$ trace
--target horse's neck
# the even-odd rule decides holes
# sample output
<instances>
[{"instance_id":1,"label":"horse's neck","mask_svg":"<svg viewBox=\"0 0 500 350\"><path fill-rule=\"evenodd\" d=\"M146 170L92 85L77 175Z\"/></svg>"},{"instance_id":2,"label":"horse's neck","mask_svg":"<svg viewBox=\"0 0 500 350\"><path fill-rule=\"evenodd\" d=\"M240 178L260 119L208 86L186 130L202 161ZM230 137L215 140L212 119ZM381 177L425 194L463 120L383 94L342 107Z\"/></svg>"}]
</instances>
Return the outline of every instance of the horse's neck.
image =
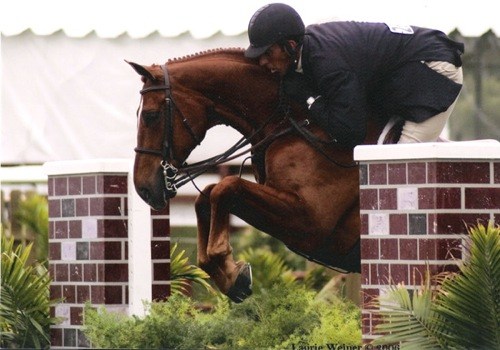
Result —
<instances>
[{"instance_id":1,"label":"horse's neck","mask_svg":"<svg viewBox=\"0 0 500 350\"><path fill-rule=\"evenodd\" d=\"M189 89L194 91L209 98L212 104L214 113L210 115L209 128L221 124L228 125L247 137L251 135L266 121L278 104L278 83L273 77L255 63L245 58L242 51L231 50L227 51L217 51L206 53L179 61L180 66L184 73L189 72L190 78L183 78L184 84L189 85Z\"/></svg>"}]
</instances>

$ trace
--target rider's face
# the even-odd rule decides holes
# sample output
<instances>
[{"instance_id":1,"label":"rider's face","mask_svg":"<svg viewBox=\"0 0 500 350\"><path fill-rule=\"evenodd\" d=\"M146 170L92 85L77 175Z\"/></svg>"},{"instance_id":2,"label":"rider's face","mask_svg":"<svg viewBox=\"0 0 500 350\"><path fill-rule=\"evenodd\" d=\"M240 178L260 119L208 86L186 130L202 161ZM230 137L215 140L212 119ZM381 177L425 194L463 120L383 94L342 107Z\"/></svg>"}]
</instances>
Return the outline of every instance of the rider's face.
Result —
<instances>
[{"instance_id":1,"label":"rider's face","mask_svg":"<svg viewBox=\"0 0 500 350\"><path fill-rule=\"evenodd\" d=\"M263 54L259 58L259 64L267 68L273 73L277 73L281 76L284 76L287 72L291 65L292 61L290 57L282 47L278 44L274 44Z\"/></svg>"}]
</instances>

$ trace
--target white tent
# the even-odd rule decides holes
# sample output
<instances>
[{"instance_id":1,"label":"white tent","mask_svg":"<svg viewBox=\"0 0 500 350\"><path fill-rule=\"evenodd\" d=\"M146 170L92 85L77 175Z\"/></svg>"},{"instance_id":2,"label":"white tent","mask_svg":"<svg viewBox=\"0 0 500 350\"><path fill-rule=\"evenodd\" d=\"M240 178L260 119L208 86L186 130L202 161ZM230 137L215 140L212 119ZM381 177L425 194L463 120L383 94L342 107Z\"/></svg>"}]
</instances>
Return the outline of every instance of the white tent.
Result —
<instances>
[{"instance_id":1,"label":"white tent","mask_svg":"<svg viewBox=\"0 0 500 350\"><path fill-rule=\"evenodd\" d=\"M3 53L3 72L2 87L3 93L2 116L2 163L40 163L51 160L98 158L132 158L135 144L136 124L135 113L139 103L140 78L123 59L145 64L163 63L169 58L216 47L240 47L245 40L243 36L232 36L216 35L204 40L197 40L185 35L167 38L154 33L143 39L132 39L126 34L113 39L101 38L92 33L82 38L69 38L61 31L48 36L38 36L29 30L18 35L4 38L2 45Z\"/></svg>"},{"instance_id":2,"label":"white tent","mask_svg":"<svg viewBox=\"0 0 500 350\"><path fill-rule=\"evenodd\" d=\"M139 91L141 84L138 77L123 60L125 59L145 64L162 63L168 59L220 47L247 47L246 26L253 12L268 1L257 0L253 1L167 1L155 0L136 2L108 1L18 0L11 3L2 2L0 11L1 51L2 68L1 73L1 150L0 159L2 164L30 164L56 160L99 158L132 158L135 144L136 123L135 112L139 102ZM478 36L491 29L500 34L500 25L491 1L483 0L460 3L447 0L437 1L425 0L409 2L393 1L298 1L287 1L302 14L306 24L329 20L346 19L405 23L436 28L448 33L456 28L465 36ZM194 160L203 157L207 149L210 155L225 148L239 136L227 127L220 127L211 132L202 149L194 154Z\"/></svg>"}]
</instances>

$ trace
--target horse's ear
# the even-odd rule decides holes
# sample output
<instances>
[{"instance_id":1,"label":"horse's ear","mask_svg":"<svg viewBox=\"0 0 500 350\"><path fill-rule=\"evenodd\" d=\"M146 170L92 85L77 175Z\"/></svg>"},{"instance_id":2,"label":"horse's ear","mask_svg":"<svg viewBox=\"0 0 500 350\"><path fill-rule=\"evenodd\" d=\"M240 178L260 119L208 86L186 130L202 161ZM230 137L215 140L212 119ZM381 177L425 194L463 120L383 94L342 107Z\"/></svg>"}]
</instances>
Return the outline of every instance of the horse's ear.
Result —
<instances>
[{"instance_id":1,"label":"horse's ear","mask_svg":"<svg viewBox=\"0 0 500 350\"><path fill-rule=\"evenodd\" d=\"M155 79L151 72L150 72L143 66L136 63L127 61L125 60L138 74L146 78L147 79L154 81Z\"/></svg>"}]
</instances>

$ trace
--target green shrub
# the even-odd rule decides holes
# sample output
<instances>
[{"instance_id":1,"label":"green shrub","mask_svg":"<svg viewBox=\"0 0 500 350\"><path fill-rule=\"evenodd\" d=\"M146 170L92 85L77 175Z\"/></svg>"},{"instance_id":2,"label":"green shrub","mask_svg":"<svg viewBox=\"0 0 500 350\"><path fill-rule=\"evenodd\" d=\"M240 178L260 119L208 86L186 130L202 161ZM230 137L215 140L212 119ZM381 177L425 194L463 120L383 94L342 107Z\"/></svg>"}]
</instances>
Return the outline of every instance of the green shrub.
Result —
<instances>
[{"instance_id":1,"label":"green shrub","mask_svg":"<svg viewBox=\"0 0 500 350\"><path fill-rule=\"evenodd\" d=\"M308 340L308 344L330 344L328 343L356 346L361 346L361 330L360 326L361 318L361 313L359 307L353 303L346 300L342 301L340 299L328 305L323 304L324 309L321 315L319 327L314 328Z\"/></svg>"},{"instance_id":2,"label":"green shrub","mask_svg":"<svg viewBox=\"0 0 500 350\"><path fill-rule=\"evenodd\" d=\"M254 294L240 304L233 304L226 297L219 293L214 296L212 307L205 311L182 292L187 280L206 287L206 276L193 268L188 262L183 251L177 253L175 245L172 251L172 276L177 276L181 282L173 295L166 301L150 303L146 305L146 316L142 318L119 315L109 312L103 307L95 309L88 305L84 314L84 331L93 346L102 348L199 349L280 349L299 345L335 343L339 344L360 345L361 340L360 325L360 311L358 307L337 297L329 301L317 298L317 287L324 278L322 271L316 270L303 281L298 281L281 254L273 252L265 248L246 249L237 258L250 262L254 269Z\"/></svg>"},{"instance_id":3,"label":"green shrub","mask_svg":"<svg viewBox=\"0 0 500 350\"><path fill-rule=\"evenodd\" d=\"M148 313L143 319L110 313L103 308L96 310L87 305L84 318L85 334L95 347L107 348L196 349L282 349L291 345L336 343L359 345L361 340L360 327L360 310L349 302L338 302L334 305L314 300L315 293L298 284L286 285L277 283L271 287L239 304L232 304L225 298L221 298L212 311L204 312L197 308L193 300L181 294L174 295L164 302L154 302L148 305Z\"/></svg>"},{"instance_id":4,"label":"green shrub","mask_svg":"<svg viewBox=\"0 0 500 350\"><path fill-rule=\"evenodd\" d=\"M138 348L138 344L142 343L141 334L137 332L140 328L141 321L137 318L133 317L130 318L122 314L113 312L109 312L102 306L96 309L87 304L85 308L84 314L85 334L94 346L101 348L122 348L127 347L134 348Z\"/></svg>"},{"instance_id":5,"label":"green shrub","mask_svg":"<svg viewBox=\"0 0 500 350\"><path fill-rule=\"evenodd\" d=\"M308 335L312 329L320 325L320 314L314 303L314 293L296 285L290 285L276 284L271 288L235 307L231 315L231 319L240 317L248 321L247 328L235 336L236 344L230 344L245 349L282 348L282 344L292 337L300 337Z\"/></svg>"}]
</instances>

